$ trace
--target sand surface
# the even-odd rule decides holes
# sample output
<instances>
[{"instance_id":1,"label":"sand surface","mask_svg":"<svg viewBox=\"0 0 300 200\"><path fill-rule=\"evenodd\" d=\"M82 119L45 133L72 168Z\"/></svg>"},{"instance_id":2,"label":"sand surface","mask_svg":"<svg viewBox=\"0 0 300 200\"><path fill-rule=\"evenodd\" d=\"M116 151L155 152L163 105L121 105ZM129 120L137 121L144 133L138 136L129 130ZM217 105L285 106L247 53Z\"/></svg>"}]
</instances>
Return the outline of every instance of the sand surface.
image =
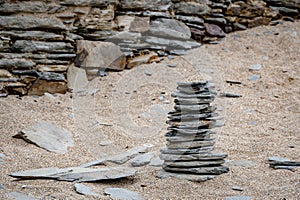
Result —
<instances>
[{"instance_id":1,"label":"sand surface","mask_svg":"<svg viewBox=\"0 0 300 200\"><path fill-rule=\"evenodd\" d=\"M145 65L121 72L111 72L109 76L94 79L86 90L79 93L56 95L55 99L45 96L37 98L28 96L20 98L13 96L0 99L0 153L5 154L4 163L0 165L0 182L5 189L0 190L0 199L8 199L7 194L14 191L32 195L38 199L94 199L77 194L73 189L74 183L51 180L24 180L18 181L7 174L17 171L46 167L74 167L107 155L116 154L140 144L149 143L154 145L151 150L159 154L159 149L165 146L165 139L167 112L173 109L173 100L170 95L176 88L176 81L194 81L204 79L212 81L216 84L219 92L228 92L236 94L243 94L243 98L218 98L216 102L225 120L225 125L219 132L216 151L228 153L228 166L231 162L229 173L221 175L210 181L198 183L173 178L159 179L156 176L160 168L148 166L137 168L139 174L127 180L91 183L87 183L94 191L103 194L103 189L109 187L120 187L134 191L148 199L223 199L230 196L250 196L254 199L290 199L295 200L300 198L300 169L293 171L271 169L267 163L268 157L277 156L300 161L300 22L286 23L276 26L264 26L230 34L219 45L204 45L197 49L189 51L187 55L173 59L168 59L158 64ZM61 155L50 152L11 136L41 120L50 122L72 132L76 145L69 149L68 153ZM254 64L261 64L262 68L256 72L247 69ZM231 165L239 161L249 161L247 166ZM252 82L248 79L254 74L260 75L260 79ZM232 190L233 186L243 187L243 191ZM229 84L225 81L239 81L243 84ZM176 64L176 67L168 67L167 64ZM101 146L108 142L112 143L107 146ZM104 196L99 199L110 199Z\"/></svg>"}]
</instances>

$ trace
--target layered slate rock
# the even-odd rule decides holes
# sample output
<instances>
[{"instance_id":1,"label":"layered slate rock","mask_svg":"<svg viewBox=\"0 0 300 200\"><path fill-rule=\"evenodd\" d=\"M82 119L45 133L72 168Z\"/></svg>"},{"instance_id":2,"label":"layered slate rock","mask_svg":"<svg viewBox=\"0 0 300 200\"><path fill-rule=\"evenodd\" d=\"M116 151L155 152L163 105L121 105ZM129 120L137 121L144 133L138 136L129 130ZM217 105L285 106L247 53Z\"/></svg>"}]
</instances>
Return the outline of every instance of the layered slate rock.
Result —
<instances>
[{"instance_id":1,"label":"layered slate rock","mask_svg":"<svg viewBox=\"0 0 300 200\"><path fill-rule=\"evenodd\" d=\"M73 167L71 168L42 168L16 172L9 174L12 177L23 179L41 179L45 178L54 179L61 181L66 181L71 182L75 181L80 182L89 182L105 180L111 180L124 178L136 175L136 170L132 168L124 167L113 167L93 168L89 168Z\"/></svg>"},{"instance_id":2,"label":"layered slate rock","mask_svg":"<svg viewBox=\"0 0 300 200\"><path fill-rule=\"evenodd\" d=\"M223 165L227 156L227 153L219 153L213 152L217 133L214 129L215 128L223 125L215 119L218 115L215 108L212 104L215 98L215 94L213 90L214 85L206 81L200 81L202 82L182 83L178 83L178 92L173 93L172 96L175 97L175 102L174 111L170 112L167 123L169 132L165 134L167 142L166 148L162 149L160 157L164 162L163 167L164 171L161 171L158 176L163 178L171 176L173 177L195 181L204 181L212 179L216 175L218 175L229 172L229 168Z\"/></svg>"},{"instance_id":3,"label":"layered slate rock","mask_svg":"<svg viewBox=\"0 0 300 200\"><path fill-rule=\"evenodd\" d=\"M67 152L68 147L70 147L74 145L73 139L72 138L72 134L68 131L60 128L48 122L42 121L35 124L29 129L25 129L23 130L15 136L13 137L22 138L27 141L35 144L40 147L52 152L60 153L62 154Z\"/></svg>"}]
</instances>

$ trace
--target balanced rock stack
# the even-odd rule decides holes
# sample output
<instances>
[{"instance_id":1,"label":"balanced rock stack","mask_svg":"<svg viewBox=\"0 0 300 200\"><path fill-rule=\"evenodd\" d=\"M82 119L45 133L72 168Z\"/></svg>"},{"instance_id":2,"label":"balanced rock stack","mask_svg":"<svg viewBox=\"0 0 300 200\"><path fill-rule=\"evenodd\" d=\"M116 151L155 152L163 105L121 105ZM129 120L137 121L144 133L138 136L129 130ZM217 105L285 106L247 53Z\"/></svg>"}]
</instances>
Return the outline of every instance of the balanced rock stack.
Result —
<instances>
[{"instance_id":1,"label":"balanced rock stack","mask_svg":"<svg viewBox=\"0 0 300 200\"><path fill-rule=\"evenodd\" d=\"M213 152L217 133L212 129L223 125L217 121L218 115L215 107L211 105L215 98L214 85L207 81L200 81L202 82L182 83L178 83L178 92L173 93L171 97L175 97L175 110L169 113L167 124L169 124L168 130L170 131L165 134L167 141L167 148L161 149L161 159L164 160L163 170L159 173L159 177L166 177L171 176L196 181L205 181L214 178L215 176L229 171L228 167L221 165L225 162L224 158L228 157L226 153L217 153Z\"/></svg>"}]
</instances>

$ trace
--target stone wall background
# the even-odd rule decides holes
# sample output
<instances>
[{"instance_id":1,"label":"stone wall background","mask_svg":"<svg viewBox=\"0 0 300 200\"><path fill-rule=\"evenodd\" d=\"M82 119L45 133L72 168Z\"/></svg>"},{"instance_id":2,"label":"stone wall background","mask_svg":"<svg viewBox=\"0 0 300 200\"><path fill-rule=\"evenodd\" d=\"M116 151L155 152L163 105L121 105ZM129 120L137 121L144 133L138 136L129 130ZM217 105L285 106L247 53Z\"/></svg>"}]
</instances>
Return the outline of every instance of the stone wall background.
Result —
<instances>
[{"instance_id":1,"label":"stone wall background","mask_svg":"<svg viewBox=\"0 0 300 200\"><path fill-rule=\"evenodd\" d=\"M54 93L64 93L68 90L67 79L67 71L71 68L83 67L88 75L102 75L97 68L106 68L114 70L122 70L126 67L131 68L143 63L153 60L157 61L170 54L180 55L189 49L197 47L202 43L210 43L215 44L229 32L241 30L267 24L276 25L283 20L292 21L300 17L300 0L248 0L244 1L228 0L187 0L183 1L177 0L33 0L29 1L23 0L0 0L0 95L4 97L8 94L31 95L41 95L45 92ZM105 58L105 49L110 49L112 54L116 54L120 58L112 58L101 64L87 62L85 59L93 60L92 54ZM93 45L97 47L97 52L93 52ZM112 45L117 43L118 47Z\"/></svg>"}]
</instances>

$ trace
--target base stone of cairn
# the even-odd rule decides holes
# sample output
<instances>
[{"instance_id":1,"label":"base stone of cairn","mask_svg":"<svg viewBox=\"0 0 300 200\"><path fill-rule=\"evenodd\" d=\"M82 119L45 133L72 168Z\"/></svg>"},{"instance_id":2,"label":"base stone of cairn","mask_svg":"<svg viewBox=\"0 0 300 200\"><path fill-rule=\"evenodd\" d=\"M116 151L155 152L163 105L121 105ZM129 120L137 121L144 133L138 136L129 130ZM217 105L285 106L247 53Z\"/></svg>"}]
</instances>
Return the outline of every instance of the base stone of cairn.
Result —
<instances>
[{"instance_id":1,"label":"base stone of cairn","mask_svg":"<svg viewBox=\"0 0 300 200\"><path fill-rule=\"evenodd\" d=\"M227 153L219 153L213 152L216 140L217 134L214 130L214 128L222 126L222 124L218 122L218 115L215 107L211 105L215 98L214 85L207 81L200 81L202 82L178 83L177 91L171 95L175 98L175 101L174 111L169 112L167 124L169 125L168 129L169 131L165 135L167 141L166 148L161 149L160 159L164 160L163 170L159 172L158 177L162 178L169 177L173 177L195 181L204 181L212 179L216 176L228 172L229 168L223 165L227 156Z\"/></svg>"}]
</instances>

